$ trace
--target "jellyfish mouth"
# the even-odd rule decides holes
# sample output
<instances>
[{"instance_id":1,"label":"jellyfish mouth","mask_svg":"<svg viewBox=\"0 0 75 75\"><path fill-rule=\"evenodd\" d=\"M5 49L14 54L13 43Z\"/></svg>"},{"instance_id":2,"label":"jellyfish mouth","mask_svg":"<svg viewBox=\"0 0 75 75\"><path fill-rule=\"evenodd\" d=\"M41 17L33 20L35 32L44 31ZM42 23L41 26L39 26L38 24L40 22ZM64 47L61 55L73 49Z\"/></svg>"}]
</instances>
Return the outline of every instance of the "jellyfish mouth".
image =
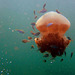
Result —
<instances>
[{"instance_id":1,"label":"jellyfish mouth","mask_svg":"<svg viewBox=\"0 0 75 75\"><path fill-rule=\"evenodd\" d=\"M49 34L45 36L41 36L41 40L40 38L35 38L35 42L37 45L40 52L43 53L47 51L47 52L51 53L52 57L60 56L63 55L64 52L66 48L70 42L64 35L59 35L58 33L54 34L55 33L49 33Z\"/></svg>"}]
</instances>

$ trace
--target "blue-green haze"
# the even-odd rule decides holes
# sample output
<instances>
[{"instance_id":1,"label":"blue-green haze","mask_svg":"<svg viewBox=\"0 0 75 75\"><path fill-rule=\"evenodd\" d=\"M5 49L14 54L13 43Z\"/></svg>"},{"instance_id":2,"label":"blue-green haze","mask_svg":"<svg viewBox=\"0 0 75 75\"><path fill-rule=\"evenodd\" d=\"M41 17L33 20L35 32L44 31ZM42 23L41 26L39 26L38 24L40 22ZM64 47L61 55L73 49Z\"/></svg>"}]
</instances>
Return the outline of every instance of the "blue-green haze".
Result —
<instances>
[{"instance_id":1,"label":"blue-green haze","mask_svg":"<svg viewBox=\"0 0 75 75\"><path fill-rule=\"evenodd\" d=\"M0 75L75 75L75 42L75 9L75 0L0 0ZM29 32L33 30L30 24L32 23L30 22L36 22L36 19L35 21L33 11L35 10L38 17L37 19L42 15L44 14L40 13L37 13L37 11L41 10L45 1L46 3L46 7L47 11L55 11L57 9L61 11L59 12L62 12L64 16L66 16L71 23L71 27L70 28L66 33L66 34L64 35L69 36L72 38L72 41L66 49L67 55L65 58L64 54L62 57L56 57L55 62L51 63L50 58L51 57L47 58L46 57L47 61L46 63L42 61L46 58L43 58L43 54L41 54L38 50L37 52L37 47L34 41L32 41L28 43L22 43L22 40L27 38L29 36L33 37L33 35ZM21 29L25 31L25 34L22 34L14 30L17 29ZM71 52L73 52L74 53L72 59L70 59ZM33 45L36 47L33 49L31 49L31 45ZM60 62L60 59L62 58L64 59L63 62Z\"/></svg>"}]
</instances>

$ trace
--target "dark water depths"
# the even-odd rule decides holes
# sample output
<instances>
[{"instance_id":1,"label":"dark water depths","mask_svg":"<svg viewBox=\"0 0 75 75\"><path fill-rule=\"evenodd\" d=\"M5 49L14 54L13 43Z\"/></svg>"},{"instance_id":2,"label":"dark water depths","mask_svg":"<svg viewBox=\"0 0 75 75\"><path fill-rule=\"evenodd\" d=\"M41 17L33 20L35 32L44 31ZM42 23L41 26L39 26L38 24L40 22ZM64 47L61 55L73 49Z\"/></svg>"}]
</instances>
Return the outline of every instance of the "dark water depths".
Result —
<instances>
[{"instance_id":1,"label":"dark water depths","mask_svg":"<svg viewBox=\"0 0 75 75\"><path fill-rule=\"evenodd\" d=\"M75 41L75 8L75 1L73 0L40 0L0 0L0 75L74 75L75 73ZM62 57L56 57L55 61L53 62L49 60L50 58L51 57L46 58L48 60L47 61L46 63L42 61L45 59L44 57L43 59L43 54L41 54L38 50L37 52L37 47L34 41L32 41L30 42L25 44L23 43L22 42L23 39L27 39L28 36L34 36L29 32L32 30L33 30L30 24L32 23L30 22L36 22L37 19L42 15L44 15L41 13L37 13L37 11L41 10L43 5L46 1L46 7L47 11L56 11L54 10L59 9L63 14L65 16L69 19L71 23L71 27L70 28L66 33L66 35L71 37L73 41L70 43L66 50L67 54L66 58L64 55ZM17 29L21 29L25 31L25 34L22 34L14 30ZM38 17L35 21L33 11L35 10ZM71 52L74 52L72 59L70 59ZM33 49L31 49L31 45L33 44L36 47ZM62 58L64 59L63 62L60 62L60 59Z\"/></svg>"}]
</instances>

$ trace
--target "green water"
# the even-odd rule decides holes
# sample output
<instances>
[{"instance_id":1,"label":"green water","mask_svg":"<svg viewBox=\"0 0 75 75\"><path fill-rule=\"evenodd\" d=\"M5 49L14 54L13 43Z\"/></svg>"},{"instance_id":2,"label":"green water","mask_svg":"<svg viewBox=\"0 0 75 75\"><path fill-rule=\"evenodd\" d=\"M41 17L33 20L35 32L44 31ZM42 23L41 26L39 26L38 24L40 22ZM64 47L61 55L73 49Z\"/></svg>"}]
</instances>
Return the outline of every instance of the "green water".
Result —
<instances>
[{"instance_id":1,"label":"green water","mask_svg":"<svg viewBox=\"0 0 75 75\"><path fill-rule=\"evenodd\" d=\"M0 75L75 75L75 44L75 25L75 0L42 0L0 0ZM23 39L27 39L28 35L29 36L33 37L33 35L29 32L33 30L30 24L32 23L30 22L36 22L37 19L42 15L44 14L40 13L37 13L37 11L41 10L43 5L46 1L46 7L47 11L56 11L54 10L59 9L63 14L65 16L70 20L71 24L71 25L70 29L66 32L66 36L70 36L72 39L73 40L69 45L66 50L67 54L66 58L64 55L60 57L56 57L55 61L53 62L49 60L50 58L51 57L45 58L43 58L43 54L41 54L38 50L37 52L37 47L34 41L32 41L28 43L25 44L23 43L22 42ZM14 30L17 29L21 29L25 31L25 34L22 34ZM33 11L35 10L36 12L36 14L38 17L35 21ZM72 59L70 59L71 52L74 52ZM31 45L33 45L36 47L33 49L31 49ZM60 62L61 57L62 58L64 59L63 62ZM42 61L45 59L48 61L46 63Z\"/></svg>"}]
</instances>

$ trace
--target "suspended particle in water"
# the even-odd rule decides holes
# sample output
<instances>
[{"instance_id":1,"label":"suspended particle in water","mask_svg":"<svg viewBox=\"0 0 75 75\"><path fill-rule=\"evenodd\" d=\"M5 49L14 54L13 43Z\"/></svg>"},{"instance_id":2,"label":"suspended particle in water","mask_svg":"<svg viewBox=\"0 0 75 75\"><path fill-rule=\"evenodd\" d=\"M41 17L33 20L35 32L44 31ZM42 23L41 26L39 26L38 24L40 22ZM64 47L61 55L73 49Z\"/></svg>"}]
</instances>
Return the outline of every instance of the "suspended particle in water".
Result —
<instances>
[{"instance_id":1,"label":"suspended particle in water","mask_svg":"<svg viewBox=\"0 0 75 75\"><path fill-rule=\"evenodd\" d=\"M7 60L7 59L6 58L6 60Z\"/></svg>"},{"instance_id":2,"label":"suspended particle in water","mask_svg":"<svg viewBox=\"0 0 75 75\"><path fill-rule=\"evenodd\" d=\"M3 63L2 64L3 66Z\"/></svg>"},{"instance_id":3,"label":"suspended particle in water","mask_svg":"<svg viewBox=\"0 0 75 75\"><path fill-rule=\"evenodd\" d=\"M3 59L2 57L1 59Z\"/></svg>"},{"instance_id":4,"label":"suspended particle in water","mask_svg":"<svg viewBox=\"0 0 75 75\"><path fill-rule=\"evenodd\" d=\"M8 63L7 61L6 63Z\"/></svg>"},{"instance_id":5,"label":"suspended particle in water","mask_svg":"<svg viewBox=\"0 0 75 75\"><path fill-rule=\"evenodd\" d=\"M3 71L0 72L3 73Z\"/></svg>"},{"instance_id":6,"label":"suspended particle in water","mask_svg":"<svg viewBox=\"0 0 75 75\"><path fill-rule=\"evenodd\" d=\"M3 71L5 70L4 68Z\"/></svg>"},{"instance_id":7,"label":"suspended particle in water","mask_svg":"<svg viewBox=\"0 0 75 75\"><path fill-rule=\"evenodd\" d=\"M49 62L52 64L54 62Z\"/></svg>"},{"instance_id":8,"label":"suspended particle in water","mask_svg":"<svg viewBox=\"0 0 75 75\"><path fill-rule=\"evenodd\" d=\"M11 29L10 27L9 29Z\"/></svg>"},{"instance_id":9,"label":"suspended particle in water","mask_svg":"<svg viewBox=\"0 0 75 75\"><path fill-rule=\"evenodd\" d=\"M6 74L9 75L9 73Z\"/></svg>"},{"instance_id":10,"label":"suspended particle in water","mask_svg":"<svg viewBox=\"0 0 75 75\"><path fill-rule=\"evenodd\" d=\"M12 61L9 62L12 63Z\"/></svg>"},{"instance_id":11,"label":"suspended particle in water","mask_svg":"<svg viewBox=\"0 0 75 75\"><path fill-rule=\"evenodd\" d=\"M5 70L8 71L8 70L9 69Z\"/></svg>"},{"instance_id":12,"label":"suspended particle in water","mask_svg":"<svg viewBox=\"0 0 75 75\"><path fill-rule=\"evenodd\" d=\"M14 30L11 31L14 32Z\"/></svg>"}]
</instances>

